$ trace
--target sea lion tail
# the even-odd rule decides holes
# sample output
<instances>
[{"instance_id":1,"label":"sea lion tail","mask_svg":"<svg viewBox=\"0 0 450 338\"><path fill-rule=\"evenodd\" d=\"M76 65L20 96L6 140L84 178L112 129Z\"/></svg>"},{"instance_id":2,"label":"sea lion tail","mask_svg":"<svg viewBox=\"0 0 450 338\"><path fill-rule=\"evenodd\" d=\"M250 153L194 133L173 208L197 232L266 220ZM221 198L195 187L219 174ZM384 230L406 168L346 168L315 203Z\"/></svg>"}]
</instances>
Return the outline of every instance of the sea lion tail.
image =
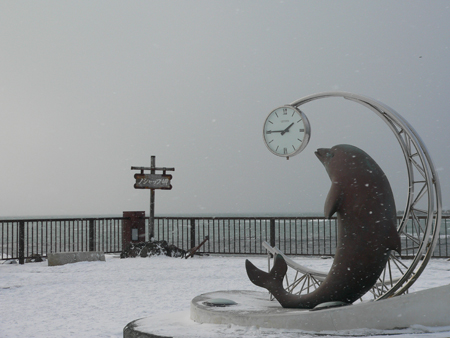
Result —
<instances>
[{"instance_id":1,"label":"sea lion tail","mask_svg":"<svg viewBox=\"0 0 450 338\"><path fill-rule=\"evenodd\" d=\"M246 260L246 268L247 274L251 282L256 285L265 288L271 292L271 293L276 294L280 292L280 289L283 289L283 279L286 274L287 270L287 265L283 257L280 254L276 255L274 260L274 264L272 268L268 273L261 270L255 266L248 260Z\"/></svg>"}]
</instances>

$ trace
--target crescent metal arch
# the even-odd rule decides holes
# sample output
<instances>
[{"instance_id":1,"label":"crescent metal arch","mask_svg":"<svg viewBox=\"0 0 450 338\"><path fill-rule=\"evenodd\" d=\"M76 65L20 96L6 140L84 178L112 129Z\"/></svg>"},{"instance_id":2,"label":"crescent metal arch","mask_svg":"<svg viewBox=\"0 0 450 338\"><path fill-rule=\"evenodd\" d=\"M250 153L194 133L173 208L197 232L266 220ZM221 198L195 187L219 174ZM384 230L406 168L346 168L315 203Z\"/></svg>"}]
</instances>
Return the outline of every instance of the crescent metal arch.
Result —
<instances>
[{"instance_id":1,"label":"crescent metal arch","mask_svg":"<svg viewBox=\"0 0 450 338\"><path fill-rule=\"evenodd\" d=\"M394 134L403 152L408 176L408 189L405 210L397 229L400 235L409 239L413 245L404 249L414 252L414 256L409 265L396 254L392 254L378 284L372 290L375 300L383 299L399 295L407 292L409 288L417 279L423 271L432 255L438 239L440 230L442 211L441 191L438 177L429 153L424 143L412 126L397 112L383 103L371 98L346 92L323 92L304 97L291 103L290 106L298 107L314 100L333 97L340 97L363 105L378 115L388 126ZM392 277L395 269L402 276L398 278ZM423 209L418 206L421 201L426 203L427 208ZM413 231L407 232L407 224Z\"/></svg>"}]
</instances>

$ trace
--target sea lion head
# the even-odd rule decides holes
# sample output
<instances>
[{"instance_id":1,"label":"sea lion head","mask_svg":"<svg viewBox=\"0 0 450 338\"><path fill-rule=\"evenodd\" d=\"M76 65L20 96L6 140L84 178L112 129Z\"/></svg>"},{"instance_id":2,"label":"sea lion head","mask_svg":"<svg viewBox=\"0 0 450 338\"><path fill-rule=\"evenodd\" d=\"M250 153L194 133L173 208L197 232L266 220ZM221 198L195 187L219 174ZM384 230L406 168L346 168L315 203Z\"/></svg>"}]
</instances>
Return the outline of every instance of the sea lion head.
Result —
<instances>
[{"instance_id":1,"label":"sea lion head","mask_svg":"<svg viewBox=\"0 0 450 338\"><path fill-rule=\"evenodd\" d=\"M352 172L358 171L358 175L371 174L369 175L382 173L380 168L370 156L362 150L354 146L345 144L333 146L332 148L319 148L315 153L324 166L331 180L334 181L339 178L348 177L353 177Z\"/></svg>"}]
</instances>

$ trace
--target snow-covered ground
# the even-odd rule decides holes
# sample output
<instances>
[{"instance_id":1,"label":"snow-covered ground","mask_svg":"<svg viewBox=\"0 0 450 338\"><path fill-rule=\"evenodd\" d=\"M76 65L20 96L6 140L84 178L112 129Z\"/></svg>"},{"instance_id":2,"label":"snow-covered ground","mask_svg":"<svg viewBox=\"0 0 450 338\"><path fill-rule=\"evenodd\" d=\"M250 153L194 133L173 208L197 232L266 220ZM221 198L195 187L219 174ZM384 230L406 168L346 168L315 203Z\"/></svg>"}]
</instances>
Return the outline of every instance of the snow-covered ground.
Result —
<instances>
[{"instance_id":1,"label":"snow-covered ground","mask_svg":"<svg viewBox=\"0 0 450 338\"><path fill-rule=\"evenodd\" d=\"M85 262L49 267L46 262L36 263L28 263L24 265L0 263L0 338L19 337L122 337L124 326L135 319L189 310L190 302L197 295L208 292L222 290L261 290L250 282L246 275L244 264L246 257L261 268L267 268L267 259L263 256L208 256L185 259L163 257L119 259L116 255L107 255L106 262ZM413 286L411 292L442 285L450 284L450 261L443 259L432 259L417 282ZM282 332L256 328L228 327L213 336L230 337L291 337L311 337L307 334ZM450 337L450 327L438 330L418 327L413 329L401 331L399 337ZM318 270L327 271L333 260L307 257L294 257L302 264ZM203 329L201 324L191 323L198 326L199 332ZM155 322L155 328L162 324Z\"/></svg>"}]
</instances>

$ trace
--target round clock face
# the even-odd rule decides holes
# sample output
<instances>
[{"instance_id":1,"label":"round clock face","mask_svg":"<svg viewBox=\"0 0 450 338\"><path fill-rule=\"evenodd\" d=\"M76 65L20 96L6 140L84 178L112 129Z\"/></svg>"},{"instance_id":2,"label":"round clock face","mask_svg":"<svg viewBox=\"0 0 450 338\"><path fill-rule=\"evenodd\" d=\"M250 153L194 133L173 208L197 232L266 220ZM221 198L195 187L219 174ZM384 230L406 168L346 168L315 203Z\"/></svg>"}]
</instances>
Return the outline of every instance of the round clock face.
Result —
<instances>
[{"instance_id":1,"label":"round clock face","mask_svg":"<svg viewBox=\"0 0 450 338\"><path fill-rule=\"evenodd\" d=\"M282 106L272 111L268 116L265 121L263 129L263 137L266 145L271 152L276 155L286 157L288 158L297 154L303 150L308 143L310 136L310 125L306 115L296 108L292 106Z\"/></svg>"}]
</instances>

